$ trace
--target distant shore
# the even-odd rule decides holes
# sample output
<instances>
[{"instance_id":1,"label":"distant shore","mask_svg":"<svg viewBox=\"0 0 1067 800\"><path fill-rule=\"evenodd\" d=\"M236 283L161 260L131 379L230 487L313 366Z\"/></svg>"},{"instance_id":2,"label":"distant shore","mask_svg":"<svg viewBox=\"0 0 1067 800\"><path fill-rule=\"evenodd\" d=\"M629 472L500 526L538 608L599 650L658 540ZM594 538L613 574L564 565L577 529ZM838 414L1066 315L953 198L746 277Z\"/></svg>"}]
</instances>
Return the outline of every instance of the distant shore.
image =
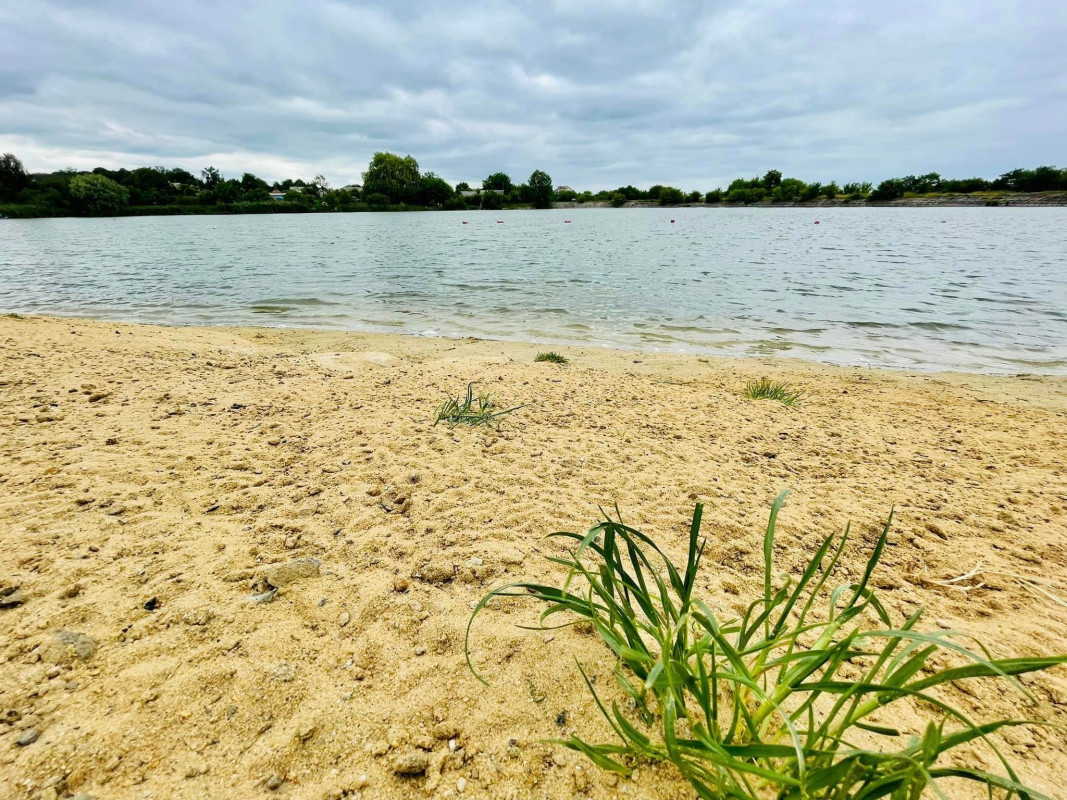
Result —
<instances>
[{"instance_id":1,"label":"distant shore","mask_svg":"<svg viewBox=\"0 0 1067 800\"><path fill-rule=\"evenodd\" d=\"M787 202L774 202L767 200L749 204L720 202L716 203L697 202L661 205L653 201L628 201L621 206L599 201L577 202L556 202L551 205L552 209L656 208L780 208L947 207L1067 207L1067 191L1049 192L986 192L967 194L922 195L886 201L874 201L867 199L851 200L845 197L830 199L824 197L813 201ZM263 203L241 209L216 206L130 207L107 216L163 216L322 213L282 203ZM32 209L7 206L7 215L0 214L1 219L82 218L72 214L53 215L37 214ZM388 207L380 209L366 209L326 212L335 213L429 212L443 210L418 207ZM511 210L531 210L532 205L508 205L500 210L478 209L466 209L465 214L483 210L492 213L499 213Z\"/></svg>"},{"instance_id":2,"label":"distant shore","mask_svg":"<svg viewBox=\"0 0 1067 800\"><path fill-rule=\"evenodd\" d=\"M858 208L869 207L1067 207L1067 191L1025 193L1021 192L987 192L967 194L943 194L906 197L887 201L853 200L843 197L828 199L824 197L814 201L794 202L772 202L768 200L750 204L721 203L685 203L663 206L651 201L628 201L621 208L675 208L684 207L707 208L783 208L800 207L804 208L839 207ZM604 202L566 203L556 202L553 208L612 208L612 204Z\"/></svg>"}]
</instances>

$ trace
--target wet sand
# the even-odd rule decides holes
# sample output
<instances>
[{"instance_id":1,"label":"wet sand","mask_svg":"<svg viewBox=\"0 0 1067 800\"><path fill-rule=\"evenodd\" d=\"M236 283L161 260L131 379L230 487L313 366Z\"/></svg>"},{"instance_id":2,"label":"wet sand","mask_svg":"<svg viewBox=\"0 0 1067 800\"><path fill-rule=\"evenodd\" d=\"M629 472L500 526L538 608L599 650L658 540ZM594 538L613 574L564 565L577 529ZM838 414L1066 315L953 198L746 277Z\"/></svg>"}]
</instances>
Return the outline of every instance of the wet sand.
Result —
<instances>
[{"instance_id":1,"label":"wet sand","mask_svg":"<svg viewBox=\"0 0 1067 800\"><path fill-rule=\"evenodd\" d=\"M484 797L678 797L692 794L669 768L639 768L635 780L616 780L571 752L541 741L575 732L605 742L609 736L575 668L574 655L608 692L613 658L594 638L572 628L543 634L514 627L536 619L536 606L499 602L475 622L473 657L492 686L478 684L463 662L463 636L472 603L506 579L560 580L562 571L542 558L559 551L542 537L555 530L586 530L611 503L681 560L693 504L705 502L703 596L727 614L761 593L762 532L771 500L785 487L793 490L780 521L779 567L795 572L827 533L854 524L847 566L860 570L886 515L896 507L894 530L876 582L895 616L926 606L925 625L971 630L1000 656L1067 652L1067 608L1003 574L1035 576L1067 595L1067 378L928 375L831 367L790 360L724 360L564 347L570 366L533 362L536 345L271 329L163 328L87 321L0 317L0 593L19 587L0 611L0 797L49 798L81 793L110 798L455 796ZM943 696L981 720L1005 714L1067 723L1067 669L1026 680L1039 705L989 683L946 689ZM1002 739L1023 780L1055 797L1067 783L1067 735L1051 729L1012 729ZM528 404L495 430L433 427L433 407L471 382L506 406ZM742 397L745 381L766 375L806 391L797 408ZM933 584L979 566L997 573L969 592ZM414 779L393 774L398 755L424 753L430 769ZM918 709L894 721L919 732L925 721ZM249 600L283 583L270 603Z\"/></svg>"}]
</instances>

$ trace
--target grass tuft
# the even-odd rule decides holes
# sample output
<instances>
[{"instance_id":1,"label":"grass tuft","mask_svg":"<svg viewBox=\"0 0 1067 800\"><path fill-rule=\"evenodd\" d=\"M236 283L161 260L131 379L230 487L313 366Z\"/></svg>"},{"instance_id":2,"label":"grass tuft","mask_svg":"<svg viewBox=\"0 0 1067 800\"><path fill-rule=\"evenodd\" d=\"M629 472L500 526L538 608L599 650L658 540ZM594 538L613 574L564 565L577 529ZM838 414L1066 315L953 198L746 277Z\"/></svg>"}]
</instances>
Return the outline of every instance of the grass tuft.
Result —
<instances>
[{"instance_id":1,"label":"grass tuft","mask_svg":"<svg viewBox=\"0 0 1067 800\"><path fill-rule=\"evenodd\" d=\"M618 740L597 745L575 735L556 742L584 754L601 769L629 775L638 763L670 762L704 799L914 800L921 796L946 797L943 780L971 782L1000 797L1034 800L1045 796L1024 787L990 735L1002 728L1039 723L1017 720L976 723L932 690L960 681L987 678L1003 681L1030 697L1015 677L1067 662L1067 656L993 659L979 640L971 650L957 631L920 631L922 609L895 625L869 581L885 549L892 518L891 513L860 578L837 573L850 531L826 537L801 574L778 582L773 561L776 520L787 493L774 502L764 537L763 592L738 618L722 619L694 591L706 541L700 538L702 505L696 506L689 532L686 564L677 568L649 536L608 516L585 534L563 532L551 535L571 543L570 557L548 557L570 570L561 588L530 582L512 583L492 591L476 606L467 629L467 663L478 678L468 650L472 622L494 596L532 598L544 604L539 626L581 623L590 626L617 658L614 675L625 701L607 704L579 664L581 675ZM894 705L933 705L940 719L910 731L893 727L910 718ZM998 773L964 765L974 745L985 745L1000 766ZM941 667L950 655L958 666Z\"/></svg>"},{"instance_id":2,"label":"grass tuft","mask_svg":"<svg viewBox=\"0 0 1067 800\"><path fill-rule=\"evenodd\" d=\"M502 418L525 406L519 406L499 411L488 393L481 393L476 398L473 394L473 382L467 386L466 398L462 400L458 397L451 397L436 408L434 425L444 422L451 428L461 424L473 426L488 425L492 423L499 424Z\"/></svg>"},{"instance_id":3,"label":"grass tuft","mask_svg":"<svg viewBox=\"0 0 1067 800\"><path fill-rule=\"evenodd\" d=\"M750 399L771 399L776 400L787 406L794 406L799 403L803 395L803 391L794 389L790 384L782 382L774 382L766 378L751 381L746 384L744 395Z\"/></svg>"},{"instance_id":4,"label":"grass tuft","mask_svg":"<svg viewBox=\"0 0 1067 800\"><path fill-rule=\"evenodd\" d=\"M534 361L537 362L549 362L564 365L569 364L569 359L562 355L554 351L549 351L547 352L541 352L536 355Z\"/></svg>"}]
</instances>

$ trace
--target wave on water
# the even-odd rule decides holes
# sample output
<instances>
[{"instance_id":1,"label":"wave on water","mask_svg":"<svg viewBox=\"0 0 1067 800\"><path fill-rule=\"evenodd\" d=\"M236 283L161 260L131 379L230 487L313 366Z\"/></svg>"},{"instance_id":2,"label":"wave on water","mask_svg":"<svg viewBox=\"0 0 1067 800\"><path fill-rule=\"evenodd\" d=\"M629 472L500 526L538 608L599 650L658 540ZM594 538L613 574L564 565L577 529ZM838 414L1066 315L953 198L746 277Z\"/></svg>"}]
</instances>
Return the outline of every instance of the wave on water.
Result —
<instances>
[{"instance_id":1,"label":"wave on water","mask_svg":"<svg viewBox=\"0 0 1067 800\"><path fill-rule=\"evenodd\" d=\"M842 323L848 327L855 328L886 329L890 329L904 327L900 324L883 322L867 321L845 321Z\"/></svg>"},{"instance_id":2,"label":"wave on water","mask_svg":"<svg viewBox=\"0 0 1067 800\"><path fill-rule=\"evenodd\" d=\"M290 298L283 297L279 298L268 298L251 302L245 307L254 314L272 314L279 315L306 308L339 306L343 303L325 300L315 297L296 297Z\"/></svg>"},{"instance_id":3,"label":"wave on water","mask_svg":"<svg viewBox=\"0 0 1067 800\"><path fill-rule=\"evenodd\" d=\"M267 304L252 304L249 308L253 314L284 314L294 310L293 306L283 306Z\"/></svg>"},{"instance_id":4,"label":"wave on water","mask_svg":"<svg viewBox=\"0 0 1067 800\"><path fill-rule=\"evenodd\" d=\"M908 327L934 331L970 330L971 326L963 324L945 322L921 321L919 322L912 322L908 323Z\"/></svg>"}]
</instances>

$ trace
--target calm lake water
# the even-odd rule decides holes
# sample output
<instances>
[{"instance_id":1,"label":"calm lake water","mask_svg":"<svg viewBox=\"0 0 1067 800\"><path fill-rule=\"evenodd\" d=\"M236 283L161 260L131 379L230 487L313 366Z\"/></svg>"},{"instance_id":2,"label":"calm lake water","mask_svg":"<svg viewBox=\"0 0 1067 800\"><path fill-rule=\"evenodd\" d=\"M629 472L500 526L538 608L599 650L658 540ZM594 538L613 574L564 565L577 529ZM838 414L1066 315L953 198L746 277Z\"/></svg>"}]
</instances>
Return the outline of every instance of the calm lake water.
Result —
<instances>
[{"instance_id":1,"label":"calm lake water","mask_svg":"<svg viewBox=\"0 0 1067 800\"><path fill-rule=\"evenodd\" d=\"M544 211L28 220L0 220L0 311L175 324L298 326L490 338L730 355L783 355L844 364L1011 373L1067 373L1067 208L922 208L740 209L580 209Z\"/></svg>"}]
</instances>

